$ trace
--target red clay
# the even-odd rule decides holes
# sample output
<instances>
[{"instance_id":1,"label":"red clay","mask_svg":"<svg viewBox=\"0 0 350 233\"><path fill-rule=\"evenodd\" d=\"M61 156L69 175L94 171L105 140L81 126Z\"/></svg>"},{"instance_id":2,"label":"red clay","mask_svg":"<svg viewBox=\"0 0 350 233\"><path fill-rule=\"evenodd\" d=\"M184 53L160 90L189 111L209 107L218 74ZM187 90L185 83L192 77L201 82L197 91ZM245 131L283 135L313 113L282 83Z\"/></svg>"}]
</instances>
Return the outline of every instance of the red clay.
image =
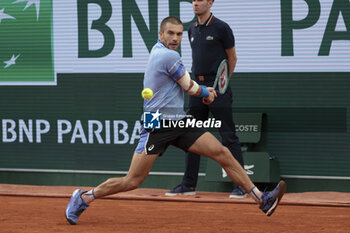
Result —
<instances>
[{"instance_id":1,"label":"red clay","mask_svg":"<svg viewBox=\"0 0 350 233\"><path fill-rule=\"evenodd\" d=\"M255 204L243 203L215 203L193 202L157 201L102 199L96 201L83 213L76 226L69 225L65 220L64 213L69 198L32 197L8 196L0 196L0 233L31 232L44 233L85 232L101 232L105 233L114 232L197 232L303 232L349 232L350 226L349 220L350 214L350 207L280 205L272 217L267 217L259 210Z\"/></svg>"},{"instance_id":2,"label":"red clay","mask_svg":"<svg viewBox=\"0 0 350 233\"><path fill-rule=\"evenodd\" d=\"M114 195L108 196L109 199L138 200L169 201L220 203L226 203L253 204L254 202L251 198L239 199L228 199L229 193L219 192L208 192L198 191L196 196L184 196L168 197L164 195L167 190L162 189L140 188L127 192L119 193ZM332 192L307 192L303 193L287 193L284 195L280 205L300 205L323 206L335 206L350 207L350 193ZM73 191L77 188L85 190L89 190L93 187L82 187L60 186L44 186L24 185L0 184L0 195L22 196L35 197L70 197Z\"/></svg>"}]
</instances>

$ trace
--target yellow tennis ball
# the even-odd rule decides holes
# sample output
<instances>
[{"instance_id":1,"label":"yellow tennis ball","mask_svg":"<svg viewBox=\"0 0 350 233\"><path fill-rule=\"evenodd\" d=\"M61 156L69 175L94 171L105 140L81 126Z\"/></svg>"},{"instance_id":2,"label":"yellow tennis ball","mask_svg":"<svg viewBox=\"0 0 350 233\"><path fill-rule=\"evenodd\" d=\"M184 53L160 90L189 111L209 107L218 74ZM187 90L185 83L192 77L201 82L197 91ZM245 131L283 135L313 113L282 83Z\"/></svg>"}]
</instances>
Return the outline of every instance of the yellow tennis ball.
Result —
<instances>
[{"instance_id":1,"label":"yellow tennis ball","mask_svg":"<svg viewBox=\"0 0 350 233\"><path fill-rule=\"evenodd\" d=\"M153 95L153 91L149 88L145 88L142 92L142 97L147 100L151 99Z\"/></svg>"}]
</instances>

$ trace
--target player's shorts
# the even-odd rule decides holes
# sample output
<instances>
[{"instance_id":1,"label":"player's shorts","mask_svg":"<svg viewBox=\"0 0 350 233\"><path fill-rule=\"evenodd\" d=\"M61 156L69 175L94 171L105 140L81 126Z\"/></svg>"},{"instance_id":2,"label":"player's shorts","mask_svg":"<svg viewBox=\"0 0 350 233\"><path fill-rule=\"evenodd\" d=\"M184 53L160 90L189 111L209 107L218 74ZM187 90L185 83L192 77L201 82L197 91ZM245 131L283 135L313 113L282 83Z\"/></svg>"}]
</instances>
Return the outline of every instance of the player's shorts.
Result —
<instances>
[{"instance_id":1,"label":"player's shorts","mask_svg":"<svg viewBox=\"0 0 350 233\"><path fill-rule=\"evenodd\" d=\"M137 147L135 151L137 153L141 153L144 149L147 154L162 154L166 150L169 145L172 145L186 151L194 144L197 139L207 131L202 128L193 127L185 128L180 127L176 127L155 129L149 130L142 128L140 140Z\"/></svg>"}]
</instances>

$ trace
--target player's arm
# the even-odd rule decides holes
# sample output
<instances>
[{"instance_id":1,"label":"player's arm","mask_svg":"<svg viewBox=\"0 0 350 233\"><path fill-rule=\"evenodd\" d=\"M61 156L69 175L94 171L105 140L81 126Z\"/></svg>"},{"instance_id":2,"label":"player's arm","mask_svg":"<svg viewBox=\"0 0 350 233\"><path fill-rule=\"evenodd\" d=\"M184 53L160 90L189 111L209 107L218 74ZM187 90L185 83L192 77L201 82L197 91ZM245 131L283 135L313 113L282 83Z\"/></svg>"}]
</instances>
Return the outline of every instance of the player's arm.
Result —
<instances>
[{"instance_id":1,"label":"player's arm","mask_svg":"<svg viewBox=\"0 0 350 233\"><path fill-rule=\"evenodd\" d=\"M229 76L230 78L236 66L237 61L237 57L235 47L231 47L233 48L225 49L225 51L228 59L229 69Z\"/></svg>"},{"instance_id":2,"label":"player's arm","mask_svg":"<svg viewBox=\"0 0 350 233\"><path fill-rule=\"evenodd\" d=\"M215 97L217 97L215 90L213 88L204 86L205 85L199 85L198 83L191 79L189 73L185 70L181 78L178 79L177 82L183 89L185 92L189 94L194 96L203 97L203 101L205 104L209 104L214 101Z\"/></svg>"},{"instance_id":3,"label":"player's arm","mask_svg":"<svg viewBox=\"0 0 350 233\"><path fill-rule=\"evenodd\" d=\"M198 83L191 79L191 78L187 70L185 70L182 76L182 77L177 80L177 83L183 88L184 92L188 93L189 95L203 97L207 97L209 96L209 92L206 87L207 86L201 85L198 84Z\"/></svg>"},{"instance_id":4,"label":"player's arm","mask_svg":"<svg viewBox=\"0 0 350 233\"><path fill-rule=\"evenodd\" d=\"M169 71L170 77L180 85L184 91L190 95L195 96L206 98L211 102L213 101L216 96L216 92L209 89L205 86L204 85L200 85L196 82L192 80L189 74L185 68L178 53L174 51L169 51L168 55L164 61L168 66L167 70Z\"/></svg>"}]
</instances>

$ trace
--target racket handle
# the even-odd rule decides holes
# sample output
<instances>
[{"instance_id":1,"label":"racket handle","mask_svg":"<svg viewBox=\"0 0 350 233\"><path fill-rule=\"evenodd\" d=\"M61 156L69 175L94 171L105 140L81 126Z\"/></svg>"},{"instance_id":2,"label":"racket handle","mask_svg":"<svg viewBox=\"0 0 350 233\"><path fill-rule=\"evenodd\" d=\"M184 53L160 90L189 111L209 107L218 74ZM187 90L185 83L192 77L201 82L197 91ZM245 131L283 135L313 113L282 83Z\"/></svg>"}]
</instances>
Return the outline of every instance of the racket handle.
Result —
<instances>
[{"instance_id":1,"label":"racket handle","mask_svg":"<svg viewBox=\"0 0 350 233\"><path fill-rule=\"evenodd\" d=\"M214 82L213 89L215 90L218 82L218 78L216 78Z\"/></svg>"}]
</instances>

